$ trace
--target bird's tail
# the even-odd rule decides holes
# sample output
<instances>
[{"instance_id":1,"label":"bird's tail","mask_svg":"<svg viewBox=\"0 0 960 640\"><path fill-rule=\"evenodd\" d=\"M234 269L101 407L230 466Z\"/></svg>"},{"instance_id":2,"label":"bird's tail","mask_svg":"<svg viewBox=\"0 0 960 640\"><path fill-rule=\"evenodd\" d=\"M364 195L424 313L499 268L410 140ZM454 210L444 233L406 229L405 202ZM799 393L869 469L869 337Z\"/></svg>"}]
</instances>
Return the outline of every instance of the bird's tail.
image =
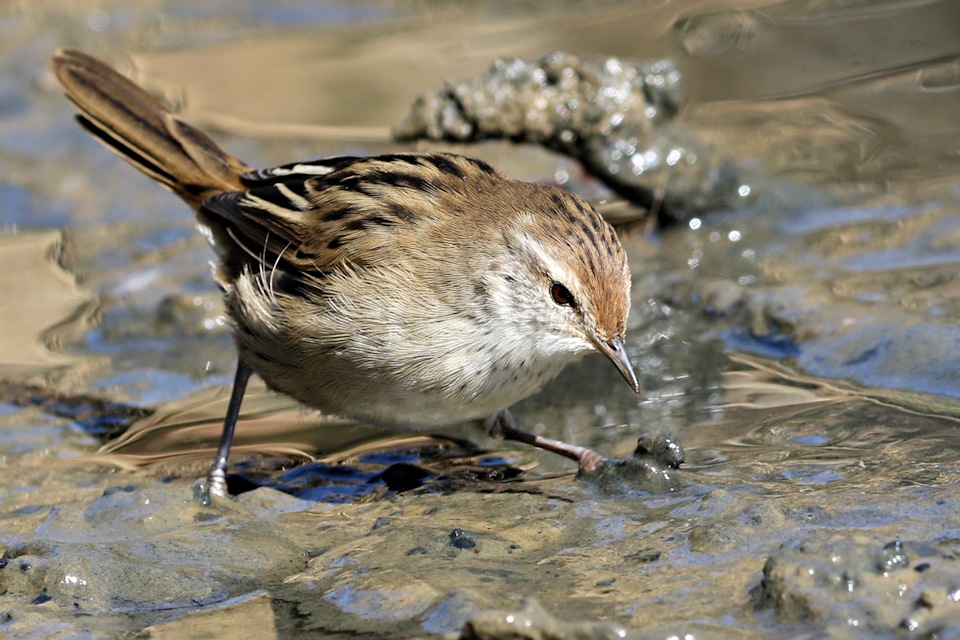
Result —
<instances>
[{"instance_id":1,"label":"bird's tail","mask_svg":"<svg viewBox=\"0 0 960 640\"><path fill-rule=\"evenodd\" d=\"M209 197L225 191L235 191L243 188L239 175L250 169L221 149L206 135L174 116L165 105L103 62L76 50L63 49L56 52L52 59L53 70L69 98L79 110L78 121L101 142L130 163L181 197L196 208Z\"/></svg>"}]
</instances>

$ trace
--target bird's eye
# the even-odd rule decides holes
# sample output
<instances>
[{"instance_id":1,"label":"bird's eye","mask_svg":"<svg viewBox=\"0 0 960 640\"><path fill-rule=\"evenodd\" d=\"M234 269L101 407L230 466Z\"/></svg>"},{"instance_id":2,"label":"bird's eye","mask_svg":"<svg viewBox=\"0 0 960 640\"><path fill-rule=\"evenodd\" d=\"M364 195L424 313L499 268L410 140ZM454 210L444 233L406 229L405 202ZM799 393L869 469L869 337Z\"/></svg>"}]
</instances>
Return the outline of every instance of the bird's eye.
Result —
<instances>
[{"instance_id":1,"label":"bird's eye","mask_svg":"<svg viewBox=\"0 0 960 640\"><path fill-rule=\"evenodd\" d=\"M575 300L573 294L562 284L558 282L554 282L551 286L551 290L550 290L553 301L560 306L575 306Z\"/></svg>"}]
</instances>

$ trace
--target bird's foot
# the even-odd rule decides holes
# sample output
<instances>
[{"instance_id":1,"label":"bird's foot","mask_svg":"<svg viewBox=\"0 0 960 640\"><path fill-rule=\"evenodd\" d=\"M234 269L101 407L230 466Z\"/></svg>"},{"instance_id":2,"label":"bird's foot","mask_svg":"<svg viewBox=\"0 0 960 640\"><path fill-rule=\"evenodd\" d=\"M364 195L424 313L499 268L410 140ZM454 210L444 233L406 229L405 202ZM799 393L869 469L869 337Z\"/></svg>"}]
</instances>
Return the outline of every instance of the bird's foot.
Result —
<instances>
[{"instance_id":1,"label":"bird's foot","mask_svg":"<svg viewBox=\"0 0 960 640\"><path fill-rule=\"evenodd\" d=\"M195 500L202 506L210 506L214 498L220 498L229 497L225 473L223 469L215 467L210 469L206 477L197 481L193 487L193 495Z\"/></svg>"},{"instance_id":2,"label":"bird's foot","mask_svg":"<svg viewBox=\"0 0 960 640\"><path fill-rule=\"evenodd\" d=\"M608 460L592 449L548 438L521 430L517 428L509 411L505 410L493 416L488 423L488 433L493 437L522 442L560 455L575 461L578 465L578 475L593 473L607 464Z\"/></svg>"}]
</instances>

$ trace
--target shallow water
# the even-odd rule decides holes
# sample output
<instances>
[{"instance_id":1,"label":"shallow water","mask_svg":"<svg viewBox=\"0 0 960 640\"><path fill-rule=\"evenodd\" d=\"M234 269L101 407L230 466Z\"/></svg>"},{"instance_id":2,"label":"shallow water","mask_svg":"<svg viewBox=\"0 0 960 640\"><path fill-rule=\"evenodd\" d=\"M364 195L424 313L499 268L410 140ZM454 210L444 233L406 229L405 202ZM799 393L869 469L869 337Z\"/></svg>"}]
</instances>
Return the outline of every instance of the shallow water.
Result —
<instances>
[{"instance_id":1,"label":"shallow water","mask_svg":"<svg viewBox=\"0 0 960 640\"><path fill-rule=\"evenodd\" d=\"M951 2L817 3L533 3L524 6L392 3L142 2L34 3L0 8L0 543L0 629L11 638L114 636L146 628L153 636L250 635L455 635L472 618L474 633L503 638L511 624L503 610L561 637L956 637L960 631L956 563L960 332L960 239L956 107L960 86L960 21ZM737 166L747 191L739 209L703 215L678 228L624 237L635 277L629 342L646 393L639 403L609 364L588 358L515 410L518 423L623 459L645 431L676 434L688 453L673 485L646 484L630 473L579 481L568 462L465 429L436 436L385 433L310 413L255 386L248 395L233 464L239 498L202 508L193 497L193 481L207 465L226 403L234 359L229 331L207 264L211 257L185 206L96 145L75 123L46 63L57 46L75 46L106 57L179 105L185 118L216 131L217 140L252 164L400 149L388 136L417 94L482 73L497 56L537 57L553 50L641 59L671 57L686 78L685 127ZM569 160L529 146L488 143L458 147L526 180L558 180L599 202L611 196ZM535 598L543 608L520 609L523 598Z\"/></svg>"}]
</instances>

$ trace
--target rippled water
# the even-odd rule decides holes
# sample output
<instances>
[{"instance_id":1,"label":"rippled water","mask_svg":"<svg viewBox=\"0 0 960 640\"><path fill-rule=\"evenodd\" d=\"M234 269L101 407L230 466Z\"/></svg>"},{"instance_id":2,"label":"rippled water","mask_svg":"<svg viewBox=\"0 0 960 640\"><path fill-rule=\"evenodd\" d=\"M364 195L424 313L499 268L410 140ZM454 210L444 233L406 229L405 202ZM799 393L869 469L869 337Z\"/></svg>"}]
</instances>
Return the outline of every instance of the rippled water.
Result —
<instances>
[{"instance_id":1,"label":"rippled water","mask_svg":"<svg viewBox=\"0 0 960 640\"><path fill-rule=\"evenodd\" d=\"M956 636L957 472L960 363L960 240L956 106L960 87L960 19L952 2L778 3L552 3L521 6L393 3L142 2L35 3L0 7L0 549L0 630L12 637L116 636L132 629L185 636L255 629L274 635L457 633L467 618L503 634L482 612L519 610L522 597L537 598L544 611L526 610L534 625L607 623L591 632L641 637ZM747 188L742 209L705 214L677 228L625 236L635 277L630 343L646 394L638 403L608 363L588 358L516 409L519 423L618 457L629 456L641 432L677 434L688 453L673 491L659 492L627 475L595 483L574 478L569 463L465 429L439 437L384 433L317 415L255 387L246 400L234 465L240 497L201 508L191 491L217 437L233 367L232 342L207 264L211 257L186 207L96 145L75 123L46 63L58 46L74 46L105 56L178 105L185 118L214 130L219 142L252 164L410 148L389 140L389 129L422 92L482 73L496 56L537 57L554 50L637 59L672 57L683 75L688 100L680 116L686 128L736 166ZM568 160L528 146L490 143L457 147L526 180L560 180L599 202L610 195Z\"/></svg>"}]
</instances>

